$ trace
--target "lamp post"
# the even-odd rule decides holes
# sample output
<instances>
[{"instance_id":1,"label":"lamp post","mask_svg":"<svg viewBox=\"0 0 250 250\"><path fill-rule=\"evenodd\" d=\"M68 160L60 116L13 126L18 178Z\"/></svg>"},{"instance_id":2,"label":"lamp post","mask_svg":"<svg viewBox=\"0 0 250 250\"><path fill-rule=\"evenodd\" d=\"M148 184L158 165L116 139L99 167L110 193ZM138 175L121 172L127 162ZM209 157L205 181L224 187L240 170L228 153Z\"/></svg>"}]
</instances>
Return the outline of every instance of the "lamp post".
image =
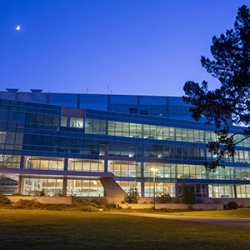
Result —
<instances>
[{"instance_id":1,"label":"lamp post","mask_svg":"<svg viewBox=\"0 0 250 250\"><path fill-rule=\"evenodd\" d=\"M155 183L156 172L159 170L157 168L151 167L150 170L151 171L153 172L153 181L154 185L153 189L154 203L154 211L156 208L156 194L155 196L156 192L155 193L156 189L156 181Z\"/></svg>"}]
</instances>

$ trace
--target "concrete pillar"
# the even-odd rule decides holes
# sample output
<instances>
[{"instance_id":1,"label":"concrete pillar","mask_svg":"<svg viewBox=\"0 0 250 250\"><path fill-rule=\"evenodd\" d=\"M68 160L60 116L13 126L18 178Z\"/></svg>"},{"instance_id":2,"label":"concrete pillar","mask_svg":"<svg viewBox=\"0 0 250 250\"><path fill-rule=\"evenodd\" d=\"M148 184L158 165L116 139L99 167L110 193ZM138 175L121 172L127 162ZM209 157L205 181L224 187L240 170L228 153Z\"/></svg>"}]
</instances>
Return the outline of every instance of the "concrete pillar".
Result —
<instances>
[{"instance_id":1,"label":"concrete pillar","mask_svg":"<svg viewBox=\"0 0 250 250\"><path fill-rule=\"evenodd\" d=\"M17 193L22 194L23 184L23 177L21 176L19 176L18 184Z\"/></svg>"},{"instance_id":2,"label":"concrete pillar","mask_svg":"<svg viewBox=\"0 0 250 250\"><path fill-rule=\"evenodd\" d=\"M207 183L206 186L206 197L209 197L209 187Z\"/></svg>"},{"instance_id":3,"label":"concrete pillar","mask_svg":"<svg viewBox=\"0 0 250 250\"><path fill-rule=\"evenodd\" d=\"M68 158L65 158L64 161L64 171L67 171L68 169Z\"/></svg>"},{"instance_id":4,"label":"concrete pillar","mask_svg":"<svg viewBox=\"0 0 250 250\"><path fill-rule=\"evenodd\" d=\"M70 127L70 117L67 117L67 127Z\"/></svg>"},{"instance_id":5,"label":"concrete pillar","mask_svg":"<svg viewBox=\"0 0 250 250\"><path fill-rule=\"evenodd\" d=\"M233 185L234 193L234 198L237 198L237 190L236 185Z\"/></svg>"},{"instance_id":6,"label":"concrete pillar","mask_svg":"<svg viewBox=\"0 0 250 250\"><path fill-rule=\"evenodd\" d=\"M67 178L65 177L63 178L63 182L62 195L65 196L66 196L67 192Z\"/></svg>"},{"instance_id":7,"label":"concrete pillar","mask_svg":"<svg viewBox=\"0 0 250 250\"><path fill-rule=\"evenodd\" d=\"M175 185L175 189L176 197L180 197L179 196L178 183L178 181Z\"/></svg>"},{"instance_id":8,"label":"concrete pillar","mask_svg":"<svg viewBox=\"0 0 250 250\"><path fill-rule=\"evenodd\" d=\"M140 182L141 188L141 197L145 197L145 188L144 181L142 182ZM141 172L141 176L143 180L144 178L144 170L143 172L144 168L144 163L143 162L138 164L142 165L141 166L140 170Z\"/></svg>"},{"instance_id":9,"label":"concrete pillar","mask_svg":"<svg viewBox=\"0 0 250 250\"><path fill-rule=\"evenodd\" d=\"M104 172L108 172L108 147L109 146L105 145L104 160Z\"/></svg>"},{"instance_id":10,"label":"concrete pillar","mask_svg":"<svg viewBox=\"0 0 250 250\"><path fill-rule=\"evenodd\" d=\"M21 156L20 165L20 169L24 169L25 168L24 164L25 166L24 156Z\"/></svg>"},{"instance_id":11,"label":"concrete pillar","mask_svg":"<svg viewBox=\"0 0 250 250\"><path fill-rule=\"evenodd\" d=\"M145 197L145 191L144 182L140 182L139 184L141 187L141 197Z\"/></svg>"}]
</instances>

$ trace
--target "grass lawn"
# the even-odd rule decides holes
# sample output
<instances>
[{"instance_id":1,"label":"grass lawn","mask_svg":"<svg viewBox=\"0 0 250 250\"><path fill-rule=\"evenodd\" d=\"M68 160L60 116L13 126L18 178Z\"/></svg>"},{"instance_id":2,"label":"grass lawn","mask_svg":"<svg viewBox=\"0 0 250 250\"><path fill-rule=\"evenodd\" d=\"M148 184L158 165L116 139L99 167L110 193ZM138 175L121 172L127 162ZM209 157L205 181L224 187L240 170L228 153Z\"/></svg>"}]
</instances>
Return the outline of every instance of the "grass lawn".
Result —
<instances>
[{"instance_id":1,"label":"grass lawn","mask_svg":"<svg viewBox=\"0 0 250 250\"><path fill-rule=\"evenodd\" d=\"M139 211L141 213L152 213L156 214L177 215L187 216L212 217L226 217L231 218L229 217L240 218L250 218L250 208L239 208L241 209L229 210L180 210L157 210L155 211L151 209L128 209L114 210L111 212L116 212L123 213L121 212L128 213L135 213Z\"/></svg>"},{"instance_id":2,"label":"grass lawn","mask_svg":"<svg viewBox=\"0 0 250 250\"><path fill-rule=\"evenodd\" d=\"M250 218L250 210L249 208L247 209L228 210L220 210L202 211L184 211L178 212L174 211L174 210L168 213L165 214L168 214L179 215L180 213L184 216L198 216L217 217L225 217L244 218Z\"/></svg>"},{"instance_id":3,"label":"grass lawn","mask_svg":"<svg viewBox=\"0 0 250 250\"><path fill-rule=\"evenodd\" d=\"M135 213L139 211L141 213L148 213L161 214L174 215L191 216L196 216L203 217L201 216L210 217L226 217L231 218L229 217L240 218L250 218L250 208L240 208L242 209L228 210L206 210L208 211L202 210L157 210L155 211L151 209L130 209L112 210L112 212L116 212L120 213L124 212L125 213Z\"/></svg>"},{"instance_id":4,"label":"grass lawn","mask_svg":"<svg viewBox=\"0 0 250 250\"><path fill-rule=\"evenodd\" d=\"M157 219L153 218L135 217L124 215L101 213L90 213L75 211L54 211L32 210L0 209L0 249L85 249L169 249L190 249L194 250L199 249L221 249L240 249L238 250L250 249L250 240L249 242L250 228L245 228L204 224L181 221Z\"/></svg>"}]
</instances>

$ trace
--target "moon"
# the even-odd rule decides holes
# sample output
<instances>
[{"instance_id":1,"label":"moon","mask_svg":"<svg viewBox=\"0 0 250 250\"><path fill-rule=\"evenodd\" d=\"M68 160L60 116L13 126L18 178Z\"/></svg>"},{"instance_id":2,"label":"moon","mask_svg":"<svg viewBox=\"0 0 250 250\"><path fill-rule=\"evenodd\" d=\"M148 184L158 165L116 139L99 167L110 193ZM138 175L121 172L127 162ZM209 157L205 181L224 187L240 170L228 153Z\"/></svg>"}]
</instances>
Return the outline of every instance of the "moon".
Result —
<instances>
[{"instance_id":1,"label":"moon","mask_svg":"<svg viewBox=\"0 0 250 250\"><path fill-rule=\"evenodd\" d=\"M16 27L17 32L18 31L22 28L18 25Z\"/></svg>"}]
</instances>

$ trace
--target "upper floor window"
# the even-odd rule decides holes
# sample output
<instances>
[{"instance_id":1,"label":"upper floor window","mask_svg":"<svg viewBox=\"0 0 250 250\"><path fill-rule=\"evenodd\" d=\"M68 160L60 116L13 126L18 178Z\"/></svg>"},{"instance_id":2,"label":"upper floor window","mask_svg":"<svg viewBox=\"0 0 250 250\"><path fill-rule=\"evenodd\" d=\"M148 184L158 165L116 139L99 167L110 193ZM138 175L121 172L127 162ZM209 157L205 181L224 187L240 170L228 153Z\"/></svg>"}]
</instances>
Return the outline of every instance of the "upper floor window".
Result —
<instances>
[{"instance_id":1,"label":"upper floor window","mask_svg":"<svg viewBox=\"0 0 250 250\"><path fill-rule=\"evenodd\" d=\"M78 128L83 128L84 122L83 123L84 119L83 118L73 117L62 116L61 121L61 126L66 126Z\"/></svg>"},{"instance_id":2,"label":"upper floor window","mask_svg":"<svg viewBox=\"0 0 250 250\"><path fill-rule=\"evenodd\" d=\"M83 128L83 118L71 117L70 118L70 127Z\"/></svg>"}]
</instances>

